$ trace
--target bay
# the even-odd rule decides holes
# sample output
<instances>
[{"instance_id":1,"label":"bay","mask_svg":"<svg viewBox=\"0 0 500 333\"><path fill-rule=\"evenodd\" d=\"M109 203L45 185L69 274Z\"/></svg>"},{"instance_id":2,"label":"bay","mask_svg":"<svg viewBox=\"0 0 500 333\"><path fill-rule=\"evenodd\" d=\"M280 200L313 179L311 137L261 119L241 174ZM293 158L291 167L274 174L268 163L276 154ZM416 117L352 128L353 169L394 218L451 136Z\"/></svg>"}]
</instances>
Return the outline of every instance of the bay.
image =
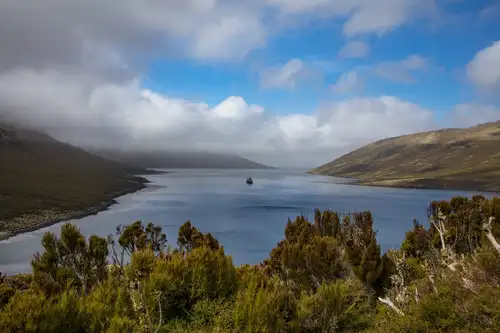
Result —
<instances>
[{"instance_id":1,"label":"bay","mask_svg":"<svg viewBox=\"0 0 500 333\"><path fill-rule=\"evenodd\" d=\"M118 204L99 214L70 222L75 224L86 236L94 234L104 237L113 232L118 224L124 225L140 220L162 226L171 245L175 246L179 226L189 219L201 232L211 232L223 245L227 254L231 255L236 265L258 263L265 259L276 243L284 237L284 229L288 219L302 214L312 218L314 208L331 209L340 212L371 211L374 216L374 225L378 233L377 237L383 251L390 248L399 247L406 231L410 230L414 218L427 225L426 209L432 200L447 200L456 195L472 196L481 192L384 188L350 185L346 180L307 174L299 170L174 170L170 173L146 176L152 183L144 190L118 198ZM59 235L61 223L49 227L16 236L0 242L0 272L7 274L27 273L31 271L30 263L34 252L41 250L40 240L45 232L51 231ZM244 182L250 175L255 183L250 186Z\"/></svg>"}]
</instances>

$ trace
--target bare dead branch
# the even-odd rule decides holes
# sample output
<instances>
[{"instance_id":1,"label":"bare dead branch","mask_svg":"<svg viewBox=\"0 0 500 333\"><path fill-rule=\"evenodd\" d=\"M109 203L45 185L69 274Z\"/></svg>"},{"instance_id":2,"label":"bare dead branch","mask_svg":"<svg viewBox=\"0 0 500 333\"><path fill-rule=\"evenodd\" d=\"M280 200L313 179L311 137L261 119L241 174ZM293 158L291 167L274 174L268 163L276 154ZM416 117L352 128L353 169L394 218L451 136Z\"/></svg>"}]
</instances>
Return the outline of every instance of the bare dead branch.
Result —
<instances>
[{"instance_id":1,"label":"bare dead branch","mask_svg":"<svg viewBox=\"0 0 500 333\"><path fill-rule=\"evenodd\" d=\"M159 314L160 316L158 326L154 333L156 333L160 330L162 322L162 316L161 299L161 292L159 292L158 295Z\"/></svg>"},{"instance_id":2,"label":"bare dead branch","mask_svg":"<svg viewBox=\"0 0 500 333\"><path fill-rule=\"evenodd\" d=\"M493 222L495 218L492 216L491 216L486 223L483 224L483 229L485 232L486 236L496 251L500 253L500 245L497 241L492 232L492 222Z\"/></svg>"},{"instance_id":3,"label":"bare dead branch","mask_svg":"<svg viewBox=\"0 0 500 333\"><path fill-rule=\"evenodd\" d=\"M394 303L388 298L387 297L385 298L378 297L378 299L381 303L385 304L395 311L398 314L402 316L404 316L404 313L394 305Z\"/></svg>"}]
</instances>

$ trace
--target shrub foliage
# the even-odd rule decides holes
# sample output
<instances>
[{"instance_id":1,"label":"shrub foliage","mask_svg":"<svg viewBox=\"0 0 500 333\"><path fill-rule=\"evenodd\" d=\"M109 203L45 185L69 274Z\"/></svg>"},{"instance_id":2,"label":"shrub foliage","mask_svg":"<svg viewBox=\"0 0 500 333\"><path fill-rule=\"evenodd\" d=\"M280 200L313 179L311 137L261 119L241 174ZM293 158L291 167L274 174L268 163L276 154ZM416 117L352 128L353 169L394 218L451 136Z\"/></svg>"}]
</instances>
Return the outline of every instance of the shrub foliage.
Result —
<instances>
[{"instance_id":1,"label":"shrub foliage","mask_svg":"<svg viewBox=\"0 0 500 333\"><path fill-rule=\"evenodd\" d=\"M327 210L315 212L313 222L301 216L287 222L283 238L261 264L236 267L219 242L210 234L204 234L188 221L178 229L177 248L167 248L167 237L158 226L137 221L128 226L117 228L117 232L106 239L95 236L87 238L72 224L64 224L59 237L49 232L42 239L43 252L35 254L32 263L33 273L26 276L0 276L0 332L7 332L272 332L366 332L500 332L500 246L496 241L500 235L500 198L471 197L456 197L448 201L431 202L428 211L428 227L415 220L400 247L382 254L373 227L373 217L369 211L344 215Z\"/></svg>"}]
</instances>

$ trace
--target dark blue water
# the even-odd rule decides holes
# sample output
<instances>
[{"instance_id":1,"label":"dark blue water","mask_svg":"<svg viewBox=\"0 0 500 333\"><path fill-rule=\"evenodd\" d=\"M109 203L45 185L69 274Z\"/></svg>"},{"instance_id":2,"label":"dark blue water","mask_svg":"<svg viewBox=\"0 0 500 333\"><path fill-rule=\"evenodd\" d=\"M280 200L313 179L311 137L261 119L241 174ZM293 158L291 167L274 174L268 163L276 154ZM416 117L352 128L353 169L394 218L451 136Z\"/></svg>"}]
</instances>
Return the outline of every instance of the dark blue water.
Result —
<instances>
[{"instance_id":1,"label":"dark blue water","mask_svg":"<svg viewBox=\"0 0 500 333\"><path fill-rule=\"evenodd\" d=\"M313 217L313 208L328 208L341 212L369 210L373 213L379 241L383 250L400 245L406 231L411 228L413 218L426 222L426 209L431 200L449 199L456 195L472 195L477 193L450 191L380 188L349 185L335 178L309 175L296 171L272 170L247 171L237 170L180 170L170 174L147 176L154 183L151 187L118 199L119 204L104 212L83 219L71 221L86 235L94 234L104 236L113 233L118 224L127 224L137 220L154 223L162 226L171 244L175 246L179 226L188 219L203 232L210 232L221 242L236 264L260 262L267 257L270 251L283 236L287 218L303 214ZM8 274L29 272L33 252L40 251L40 240L46 230L59 233L60 224L0 242L0 272ZM250 175L255 183L251 187L244 182Z\"/></svg>"}]
</instances>

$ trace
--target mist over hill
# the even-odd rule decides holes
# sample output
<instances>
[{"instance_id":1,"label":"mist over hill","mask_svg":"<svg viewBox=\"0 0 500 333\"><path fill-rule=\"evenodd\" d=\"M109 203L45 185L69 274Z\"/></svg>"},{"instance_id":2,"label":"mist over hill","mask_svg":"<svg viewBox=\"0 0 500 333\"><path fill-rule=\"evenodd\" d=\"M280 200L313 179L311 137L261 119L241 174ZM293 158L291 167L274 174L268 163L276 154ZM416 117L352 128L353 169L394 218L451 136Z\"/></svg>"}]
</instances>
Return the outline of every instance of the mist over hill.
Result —
<instances>
[{"instance_id":1,"label":"mist over hill","mask_svg":"<svg viewBox=\"0 0 500 333\"><path fill-rule=\"evenodd\" d=\"M134 166L146 168L156 168L177 169L188 168L211 169L265 169L270 167L236 155L211 152L189 151L142 151L131 152L115 150L93 150L94 153L109 159L126 163Z\"/></svg>"}]
</instances>

